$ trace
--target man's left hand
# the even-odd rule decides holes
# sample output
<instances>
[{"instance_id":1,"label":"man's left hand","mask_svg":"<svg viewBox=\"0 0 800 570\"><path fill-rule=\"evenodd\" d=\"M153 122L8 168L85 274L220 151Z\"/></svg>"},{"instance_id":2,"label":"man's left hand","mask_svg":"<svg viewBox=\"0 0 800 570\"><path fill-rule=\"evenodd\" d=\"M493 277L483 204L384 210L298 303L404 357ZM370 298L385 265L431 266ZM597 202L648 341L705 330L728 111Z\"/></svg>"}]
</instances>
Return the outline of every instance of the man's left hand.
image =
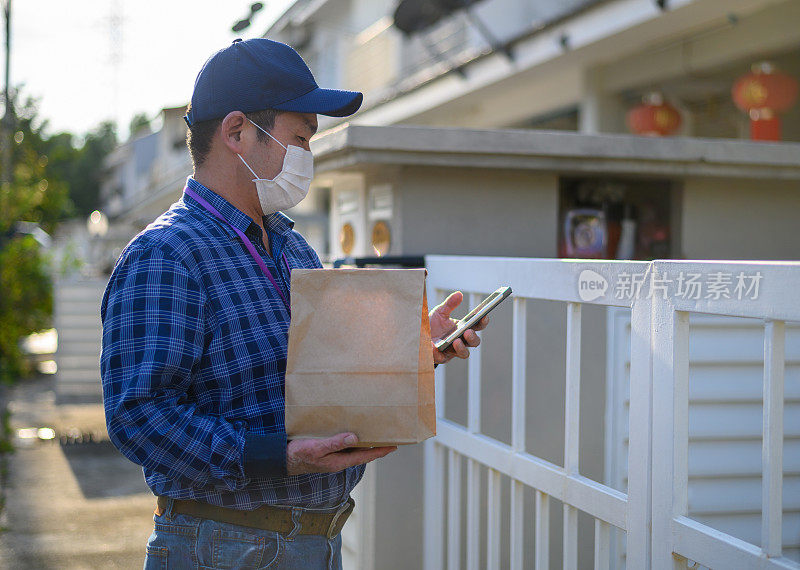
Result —
<instances>
[{"instance_id":1,"label":"man's left hand","mask_svg":"<svg viewBox=\"0 0 800 570\"><path fill-rule=\"evenodd\" d=\"M433 309L430 313L430 324L432 341L434 342L450 334L457 327L457 321L451 318L451 314L463 300L463 295L460 291L456 291L447 297L445 301ZM469 347L477 347L480 343L480 339L475 331L482 330L488 325L489 316L482 319L477 325L469 329L446 350L442 353L432 345L434 364L446 363L454 357L469 358Z\"/></svg>"}]
</instances>

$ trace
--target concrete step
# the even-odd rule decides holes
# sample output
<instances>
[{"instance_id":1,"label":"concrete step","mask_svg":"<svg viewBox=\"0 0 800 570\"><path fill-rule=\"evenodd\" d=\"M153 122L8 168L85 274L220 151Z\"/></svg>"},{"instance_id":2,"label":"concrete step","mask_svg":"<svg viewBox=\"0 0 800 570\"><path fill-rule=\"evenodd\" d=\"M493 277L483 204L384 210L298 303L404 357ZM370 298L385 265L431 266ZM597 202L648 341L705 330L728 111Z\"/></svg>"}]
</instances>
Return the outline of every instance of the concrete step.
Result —
<instances>
[{"instance_id":1,"label":"concrete step","mask_svg":"<svg viewBox=\"0 0 800 570\"><path fill-rule=\"evenodd\" d=\"M58 341L60 346L62 341L70 341L87 342L95 338L99 340L101 338L102 328L98 323L94 323L94 326L90 326L88 319L83 322L79 322L77 327L72 323L63 323L57 320L54 325L66 325L57 328L58 334Z\"/></svg>"},{"instance_id":2,"label":"concrete step","mask_svg":"<svg viewBox=\"0 0 800 570\"><path fill-rule=\"evenodd\" d=\"M70 354L99 354L101 346L101 336L100 331L91 331L87 329L83 331L71 331L68 336L61 335L58 344L57 353Z\"/></svg>"},{"instance_id":3,"label":"concrete step","mask_svg":"<svg viewBox=\"0 0 800 570\"><path fill-rule=\"evenodd\" d=\"M71 367L73 362L85 362L100 361L100 351L98 350L93 352L85 352L81 353L69 352L57 352L49 359L57 361L60 367L64 362L67 368Z\"/></svg>"},{"instance_id":4,"label":"concrete step","mask_svg":"<svg viewBox=\"0 0 800 570\"><path fill-rule=\"evenodd\" d=\"M102 302L103 290L87 290L85 291L79 290L73 291L54 291L54 301L60 305L77 302L95 303L98 308Z\"/></svg>"},{"instance_id":5,"label":"concrete step","mask_svg":"<svg viewBox=\"0 0 800 570\"><path fill-rule=\"evenodd\" d=\"M73 301L69 301L57 304L54 311L56 315L63 317L68 316L96 314L99 319L100 311L100 303L93 299L91 300Z\"/></svg>"},{"instance_id":6,"label":"concrete step","mask_svg":"<svg viewBox=\"0 0 800 570\"><path fill-rule=\"evenodd\" d=\"M102 386L98 379L90 382L84 381L58 381L55 387L57 404L102 404ZM103 425L102 419L99 420L95 419L89 423L98 424L97 428ZM84 410L83 415L87 414Z\"/></svg>"},{"instance_id":7,"label":"concrete step","mask_svg":"<svg viewBox=\"0 0 800 570\"><path fill-rule=\"evenodd\" d=\"M59 338L57 354L62 355L90 355L92 354L99 355L101 351L101 346L100 337L88 339L86 338L77 338L73 336L69 336L65 338Z\"/></svg>"},{"instance_id":8,"label":"concrete step","mask_svg":"<svg viewBox=\"0 0 800 570\"><path fill-rule=\"evenodd\" d=\"M87 279L85 280L78 280L74 281L70 280L63 281L65 280L56 281L55 285L57 293L64 293L68 295L80 295L88 291L98 292L99 290L101 296L107 284L107 280L103 279Z\"/></svg>"},{"instance_id":9,"label":"concrete step","mask_svg":"<svg viewBox=\"0 0 800 570\"><path fill-rule=\"evenodd\" d=\"M102 338L102 331L99 329L83 328L85 329L65 329L59 330L58 350L71 344L75 345L86 344L94 344L99 346Z\"/></svg>"},{"instance_id":10,"label":"concrete step","mask_svg":"<svg viewBox=\"0 0 800 570\"><path fill-rule=\"evenodd\" d=\"M54 319L56 327L59 333L60 338L64 333L70 329L84 329L89 328L100 329L102 325L100 318L99 313L81 314L70 315L66 316L56 313Z\"/></svg>"},{"instance_id":11,"label":"concrete step","mask_svg":"<svg viewBox=\"0 0 800 570\"><path fill-rule=\"evenodd\" d=\"M60 353L56 353L56 361L58 365L59 371L70 369L99 369L99 354L81 355L63 355Z\"/></svg>"},{"instance_id":12,"label":"concrete step","mask_svg":"<svg viewBox=\"0 0 800 570\"><path fill-rule=\"evenodd\" d=\"M100 376L99 367L94 369L71 369L63 370L59 369L56 376L56 380L58 383L65 382L100 382Z\"/></svg>"}]
</instances>

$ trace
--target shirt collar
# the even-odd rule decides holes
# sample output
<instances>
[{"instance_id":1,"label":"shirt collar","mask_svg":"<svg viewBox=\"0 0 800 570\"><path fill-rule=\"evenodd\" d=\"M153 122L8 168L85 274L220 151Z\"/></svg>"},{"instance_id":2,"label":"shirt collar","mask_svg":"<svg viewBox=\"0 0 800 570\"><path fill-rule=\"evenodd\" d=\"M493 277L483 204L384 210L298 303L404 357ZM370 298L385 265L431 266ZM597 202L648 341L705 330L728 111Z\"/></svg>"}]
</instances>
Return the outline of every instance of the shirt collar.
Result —
<instances>
[{"instance_id":1,"label":"shirt collar","mask_svg":"<svg viewBox=\"0 0 800 570\"><path fill-rule=\"evenodd\" d=\"M246 233L252 224L260 232L260 228L254 224L253 220L216 193L189 176L185 185L216 208L231 225ZM283 213L277 212L263 217L264 226L269 231L281 235L289 234L294 226L294 221ZM196 200L184 194L183 201L189 208L205 210Z\"/></svg>"},{"instance_id":2,"label":"shirt collar","mask_svg":"<svg viewBox=\"0 0 800 570\"><path fill-rule=\"evenodd\" d=\"M265 228L272 232L282 235L287 234L293 229L295 222L290 218L281 212L275 212L264 217Z\"/></svg>"}]
</instances>

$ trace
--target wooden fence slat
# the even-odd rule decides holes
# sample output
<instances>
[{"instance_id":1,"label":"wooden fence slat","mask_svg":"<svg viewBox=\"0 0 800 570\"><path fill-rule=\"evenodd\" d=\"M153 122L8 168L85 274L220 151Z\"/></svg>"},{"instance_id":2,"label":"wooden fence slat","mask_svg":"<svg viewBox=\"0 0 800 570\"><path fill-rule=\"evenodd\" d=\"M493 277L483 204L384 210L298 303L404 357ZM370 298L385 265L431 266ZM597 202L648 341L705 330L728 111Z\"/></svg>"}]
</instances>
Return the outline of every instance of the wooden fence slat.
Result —
<instances>
[{"instance_id":1,"label":"wooden fence slat","mask_svg":"<svg viewBox=\"0 0 800 570\"><path fill-rule=\"evenodd\" d=\"M489 468L487 480L487 570L500 570L500 553L501 525L500 521L501 511L501 474L497 471Z\"/></svg>"},{"instance_id":2,"label":"wooden fence slat","mask_svg":"<svg viewBox=\"0 0 800 570\"><path fill-rule=\"evenodd\" d=\"M781 556L782 547L782 531L783 439L785 336L785 323L781 321L767 321L765 328L763 410L762 467L762 535L761 546L765 555L769 557Z\"/></svg>"},{"instance_id":3,"label":"wooden fence slat","mask_svg":"<svg viewBox=\"0 0 800 570\"><path fill-rule=\"evenodd\" d=\"M510 493L510 570L523 570L524 527L524 484L517 480L512 479Z\"/></svg>"},{"instance_id":4,"label":"wooden fence slat","mask_svg":"<svg viewBox=\"0 0 800 570\"><path fill-rule=\"evenodd\" d=\"M594 554L594 570L610 570L610 545L611 537L610 533L611 527L608 523L595 518Z\"/></svg>"},{"instance_id":5,"label":"wooden fence slat","mask_svg":"<svg viewBox=\"0 0 800 570\"><path fill-rule=\"evenodd\" d=\"M549 539L550 513L549 496L539 490L535 490L535 501L535 570L549 570Z\"/></svg>"},{"instance_id":6,"label":"wooden fence slat","mask_svg":"<svg viewBox=\"0 0 800 570\"><path fill-rule=\"evenodd\" d=\"M444 447L438 444L433 440L427 440L424 444L424 495L425 505L423 523L424 527L423 558L423 566L425 570L438 570L442 568L443 560L444 495Z\"/></svg>"},{"instance_id":7,"label":"wooden fence slat","mask_svg":"<svg viewBox=\"0 0 800 570\"><path fill-rule=\"evenodd\" d=\"M578 564L577 556L578 552L578 510L567 504L563 504L563 566L564 570L577 570Z\"/></svg>"},{"instance_id":8,"label":"wooden fence slat","mask_svg":"<svg viewBox=\"0 0 800 570\"><path fill-rule=\"evenodd\" d=\"M526 302L524 298L513 298L513 313L512 364L512 448L516 451L525 451L526 421L526 363L527 333Z\"/></svg>"},{"instance_id":9,"label":"wooden fence slat","mask_svg":"<svg viewBox=\"0 0 800 570\"><path fill-rule=\"evenodd\" d=\"M564 469L568 475L577 474L579 469L580 392L581 337L581 305L576 303L568 303L567 308L566 377L565 408L565 434Z\"/></svg>"},{"instance_id":10,"label":"wooden fence slat","mask_svg":"<svg viewBox=\"0 0 800 570\"><path fill-rule=\"evenodd\" d=\"M461 459L459 454L451 448L448 452L448 475L447 504L448 520L447 549L447 570L461 570L461 564Z\"/></svg>"},{"instance_id":11,"label":"wooden fence slat","mask_svg":"<svg viewBox=\"0 0 800 570\"><path fill-rule=\"evenodd\" d=\"M473 459L467 458L467 523L466 552L467 556L466 565L467 570L478 570L480 565L480 468L480 464Z\"/></svg>"}]
</instances>

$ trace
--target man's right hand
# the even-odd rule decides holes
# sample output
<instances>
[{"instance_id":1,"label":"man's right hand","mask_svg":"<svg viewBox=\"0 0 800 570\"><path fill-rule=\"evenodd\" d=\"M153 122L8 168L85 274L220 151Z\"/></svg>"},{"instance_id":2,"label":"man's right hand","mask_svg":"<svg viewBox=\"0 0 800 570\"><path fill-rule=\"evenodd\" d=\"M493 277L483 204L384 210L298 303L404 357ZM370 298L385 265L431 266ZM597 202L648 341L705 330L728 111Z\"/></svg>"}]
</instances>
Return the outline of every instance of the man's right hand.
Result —
<instances>
[{"instance_id":1,"label":"man's right hand","mask_svg":"<svg viewBox=\"0 0 800 570\"><path fill-rule=\"evenodd\" d=\"M385 456L395 450L397 446L368 448L351 448L358 441L356 435L352 433L343 433L324 439L301 439L289 441L287 448L287 475L295 475L315 473L337 472L350 467L366 463Z\"/></svg>"}]
</instances>

